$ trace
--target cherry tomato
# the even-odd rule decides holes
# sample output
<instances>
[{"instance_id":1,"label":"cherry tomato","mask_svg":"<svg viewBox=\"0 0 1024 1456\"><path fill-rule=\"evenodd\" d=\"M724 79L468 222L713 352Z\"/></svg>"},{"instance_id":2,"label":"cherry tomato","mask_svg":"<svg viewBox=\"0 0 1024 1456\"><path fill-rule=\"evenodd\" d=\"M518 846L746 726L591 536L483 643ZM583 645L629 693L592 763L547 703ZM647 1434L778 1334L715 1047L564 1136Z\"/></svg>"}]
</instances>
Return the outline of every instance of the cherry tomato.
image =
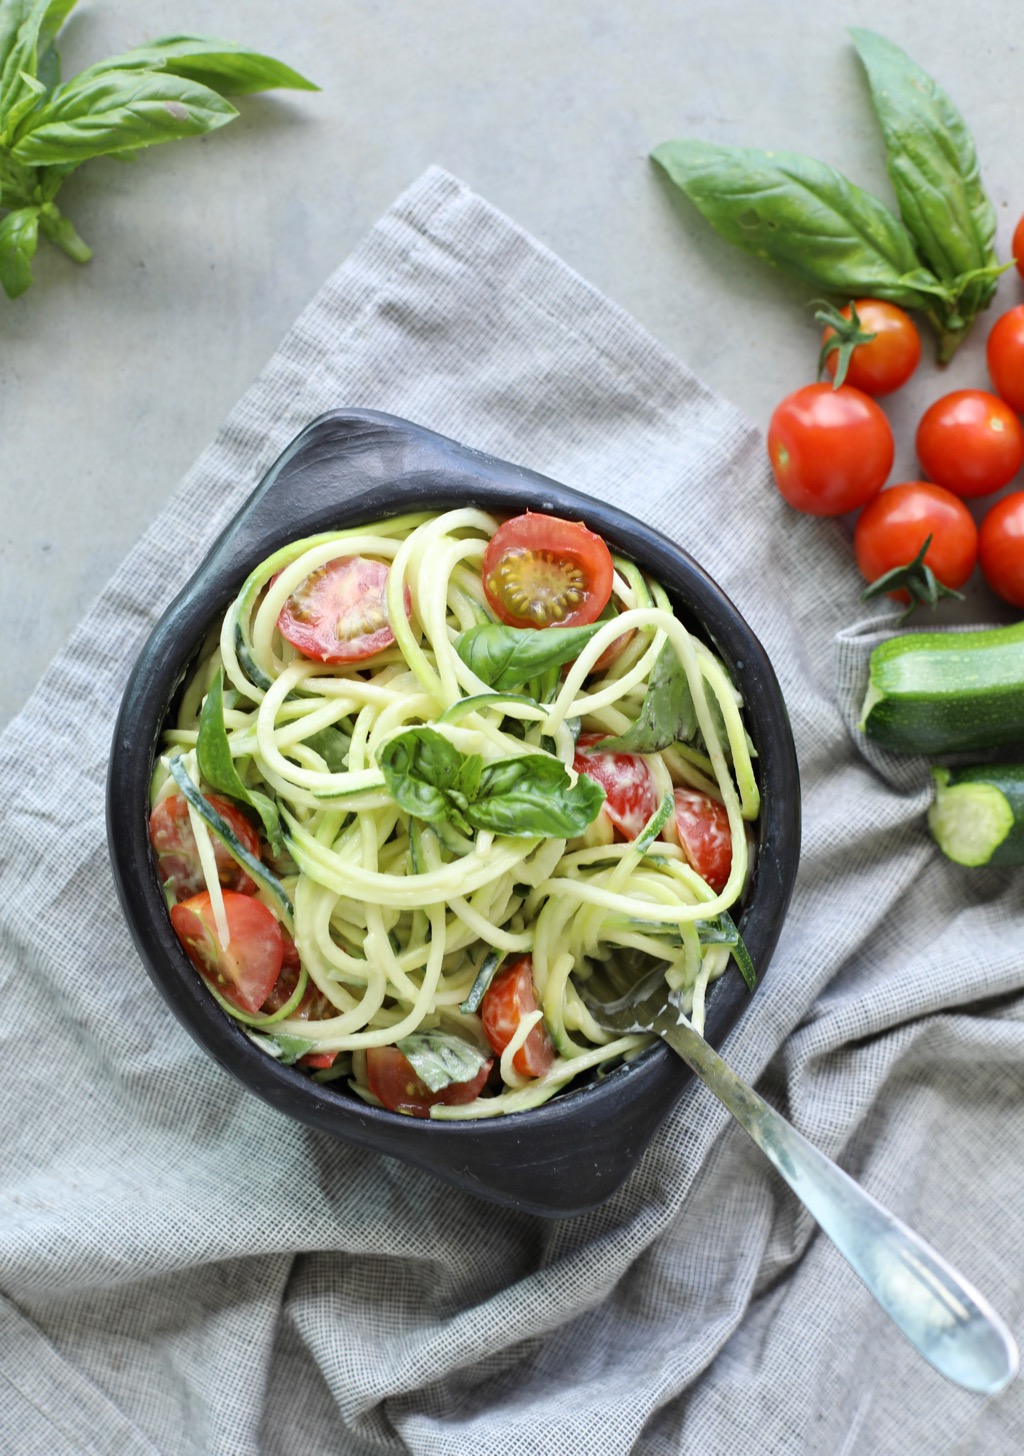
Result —
<instances>
[{"instance_id":1,"label":"cherry tomato","mask_svg":"<svg viewBox=\"0 0 1024 1456\"><path fill-rule=\"evenodd\" d=\"M1012 241L1012 253L1016 263L1017 270L1024 278L1024 217L1022 217L1016 227Z\"/></svg>"},{"instance_id":2,"label":"cherry tomato","mask_svg":"<svg viewBox=\"0 0 1024 1456\"><path fill-rule=\"evenodd\" d=\"M983 574L990 587L997 595L1015 606L1024 607L1024 491L1017 491L1002 498L988 510L981 523L979 538L979 558Z\"/></svg>"},{"instance_id":3,"label":"cherry tomato","mask_svg":"<svg viewBox=\"0 0 1024 1456\"><path fill-rule=\"evenodd\" d=\"M603 539L581 523L529 512L503 522L485 549L482 566L483 586L489 605L502 623L516 627L580 626L595 622L610 600L614 570L611 555Z\"/></svg>"},{"instance_id":4,"label":"cherry tomato","mask_svg":"<svg viewBox=\"0 0 1024 1456\"><path fill-rule=\"evenodd\" d=\"M278 630L304 657L327 663L344 663L360 661L373 656L391 645L395 639L389 620L385 595L389 570L386 564L374 559L356 556L336 559L310 574L290 595L278 618ZM406 588L405 607L407 615L411 612L411 598Z\"/></svg>"},{"instance_id":5,"label":"cherry tomato","mask_svg":"<svg viewBox=\"0 0 1024 1456\"><path fill-rule=\"evenodd\" d=\"M502 966L485 993L481 1007L481 1016L484 1032L493 1050L500 1055L517 1032L521 1019L538 1010L533 979L532 956L523 955ZM541 1020L532 1029L513 1059L513 1068L524 1077L539 1077L549 1070L554 1060L555 1050L544 1024Z\"/></svg>"},{"instance_id":6,"label":"cherry tomato","mask_svg":"<svg viewBox=\"0 0 1024 1456\"><path fill-rule=\"evenodd\" d=\"M720 893L727 883L732 865L732 837L727 812L722 804L700 791L686 788L677 788L674 793L675 803L674 814L665 826L664 837L679 845L689 864L705 881L715 893Z\"/></svg>"},{"instance_id":7,"label":"cherry tomato","mask_svg":"<svg viewBox=\"0 0 1024 1456\"><path fill-rule=\"evenodd\" d=\"M879 406L864 393L845 385L836 390L826 382L804 386L785 398L773 412L768 431L768 452L778 489L792 507L812 515L835 516L861 507L880 490L892 466L895 448L890 424Z\"/></svg>"},{"instance_id":8,"label":"cherry tomato","mask_svg":"<svg viewBox=\"0 0 1024 1456\"><path fill-rule=\"evenodd\" d=\"M946 394L930 406L919 423L916 439L917 454L926 476L965 499L982 496L1000 489L1012 479L1024 461L1024 428L1009 406L996 395L976 389L963 389Z\"/></svg>"},{"instance_id":9,"label":"cherry tomato","mask_svg":"<svg viewBox=\"0 0 1024 1456\"><path fill-rule=\"evenodd\" d=\"M991 328L987 341L986 352L988 369L997 393L1017 414L1024 413L1024 305L1018 305L1002 315Z\"/></svg>"},{"instance_id":10,"label":"cherry tomato","mask_svg":"<svg viewBox=\"0 0 1024 1456\"><path fill-rule=\"evenodd\" d=\"M197 893L206 884L190 820L187 802L182 794L170 794L153 808L149 823L150 840L157 857L158 873L179 901ZM228 823L245 848L257 859L262 856L258 833L245 816L235 805L216 795L207 794L206 799ZM212 837L219 881L224 887L246 894L254 894L257 887L250 877L215 836Z\"/></svg>"},{"instance_id":11,"label":"cherry tomato","mask_svg":"<svg viewBox=\"0 0 1024 1456\"><path fill-rule=\"evenodd\" d=\"M590 777L604 789L606 797L599 813L605 815L622 837L633 840L637 837L658 807L657 786L651 770L642 756L633 753L613 751L602 752L597 747L607 735L596 733L582 733L577 740L573 763L574 772Z\"/></svg>"},{"instance_id":12,"label":"cherry tomato","mask_svg":"<svg viewBox=\"0 0 1024 1456\"><path fill-rule=\"evenodd\" d=\"M257 1013L266 1001L279 975L283 956L283 944L280 926L268 908L254 897L227 890L223 895L229 938L227 947L222 946L218 937L209 893L204 891L170 908L170 917L174 930L194 966L225 998L246 1012Z\"/></svg>"},{"instance_id":13,"label":"cherry tomato","mask_svg":"<svg viewBox=\"0 0 1024 1456\"><path fill-rule=\"evenodd\" d=\"M882 300L862 299L854 303L862 331L876 335L870 341L856 346L851 354L844 383L874 397L886 395L900 388L914 373L921 356L920 336L911 318L898 306ZM830 376L835 377L839 354L834 349L826 357L825 366ZM822 335L823 345L837 333L833 328L827 326ZM851 305L839 311L845 319L851 319Z\"/></svg>"},{"instance_id":14,"label":"cherry tomato","mask_svg":"<svg viewBox=\"0 0 1024 1456\"><path fill-rule=\"evenodd\" d=\"M923 560L943 585L955 591L965 583L974 569L978 548L978 533L972 514L959 498L944 488L927 482L910 482L887 487L867 505L858 517L854 532L854 550L858 568L869 583L893 569L913 562L928 535L933 537ZM901 589L887 594L903 603L911 600L908 591Z\"/></svg>"},{"instance_id":15,"label":"cherry tomato","mask_svg":"<svg viewBox=\"0 0 1024 1456\"><path fill-rule=\"evenodd\" d=\"M418 1077L406 1056L395 1045L368 1049L366 1056L366 1074L370 1090L388 1110L422 1118L428 1118L433 1105L460 1105L474 1100L482 1088L493 1064L491 1060L486 1061L477 1075L468 1081L450 1084L435 1093Z\"/></svg>"}]
</instances>

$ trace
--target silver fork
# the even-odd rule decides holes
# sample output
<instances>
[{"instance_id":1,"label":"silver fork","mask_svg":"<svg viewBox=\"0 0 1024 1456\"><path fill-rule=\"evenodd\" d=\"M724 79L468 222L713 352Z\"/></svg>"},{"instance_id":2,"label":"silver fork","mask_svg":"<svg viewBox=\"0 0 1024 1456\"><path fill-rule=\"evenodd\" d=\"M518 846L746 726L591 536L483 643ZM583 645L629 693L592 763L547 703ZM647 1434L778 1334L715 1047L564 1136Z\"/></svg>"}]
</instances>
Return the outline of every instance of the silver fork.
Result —
<instances>
[{"instance_id":1,"label":"silver fork","mask_svg":"<svg viewBox=\"0 0 1024 1456\"><path fill-rule=\"evenodd\" d=\"M1019 1371L1018 1349L1009 1329L980 1293L919 1236L888 1211L743 1082L669 1001L669 989L659 966L630 985L626 973L610 962L598 966L580 990L597 1023L616 1033L647 1031L656 1032L687 1064L728 1109L807 1208L885 1312L936 1370L967 1390L991 1395L1005 1388Z\"/></svg>"}]
</instances>

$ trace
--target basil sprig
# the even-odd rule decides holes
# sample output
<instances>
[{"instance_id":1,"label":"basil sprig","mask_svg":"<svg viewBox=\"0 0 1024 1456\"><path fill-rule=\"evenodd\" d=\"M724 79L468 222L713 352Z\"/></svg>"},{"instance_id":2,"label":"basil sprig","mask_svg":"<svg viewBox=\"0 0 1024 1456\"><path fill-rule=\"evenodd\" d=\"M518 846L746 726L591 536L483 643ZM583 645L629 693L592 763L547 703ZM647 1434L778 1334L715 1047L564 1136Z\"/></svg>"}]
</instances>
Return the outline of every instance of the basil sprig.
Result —
<instances>
[{"instance_id":1,"label":"basil sprig","mask_svg":"<svg viewBox=\"0 0 1024 1456\"><path fill-rule=\"evenodd\" d=\"M441 733L431 727L409 728L388 741L377 758L391 796L407 814L432 824L450 822L463 833L484 829L512 837L570 837L580 834L597 816L605 793L593 780L581 774L574 785L560 761L545 754L530 754L487 764L479 754L463 754Z\"/></svg>"},{"instance_id":2,"label":"basil sprig","mask_svg":"<svg viewBox=\"0 0 1024 1456\"><path fill-rule=\"evenodd\" d=\"M979 177L975 147L962 118L936 83L897 46L870 31L856 29L851 35L866 69L900 209L899 218L884 203L823 162L799 154L762 151L689 139L666 142L651 155L721 236L821 290L846 297L870 296L925 313L939 336L939 361L948 361L978 311L990 301L1001 266L993 250L994 214Z\"/></svg>"},{"instance_id":3,"label":"basil sprig","mask_svg":"<svg viewBox=\"0 0 1024 1456\"><path fill-rule=\"evenodd\" d=\"M670 643L666 643L655 661L638 718L621 735L601 740L601 751L618 751L636 753L655 753L677 741L690 742L696 735L698 726L695 706L685 671Z\"/></svg>"},{"instance_id":4,"label":"basil sprig","mask_svg":"<svg viewBox=\"0 0 1024 1456\"><path fill-rule=\"evenodd\" d=\"M317 90L313 84L281 62L231 42L186 35L163 38L94 65L62 84L56 36L77 0L0 0L0 209L7 209L0 223L0 284L12 299L32 285L32 262L41 235L78 263L88 262L92 252L54 202L63 181L82 163L98 156L128 157L149 145L204 134L230 122L238 112L224 97L274 88Z\"/></svg>"}]
</instances>

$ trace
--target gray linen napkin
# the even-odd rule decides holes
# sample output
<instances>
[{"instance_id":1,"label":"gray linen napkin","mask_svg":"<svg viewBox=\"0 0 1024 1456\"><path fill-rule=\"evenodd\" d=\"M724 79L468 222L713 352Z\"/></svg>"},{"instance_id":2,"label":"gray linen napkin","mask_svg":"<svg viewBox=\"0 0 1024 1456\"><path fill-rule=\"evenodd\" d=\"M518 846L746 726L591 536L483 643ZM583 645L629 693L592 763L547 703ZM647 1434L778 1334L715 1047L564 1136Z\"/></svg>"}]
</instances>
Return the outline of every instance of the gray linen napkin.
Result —
<instances>
[{"instance_id":1,"label":"gray linen napkin","mask_svg":"<svg viewBox=\"0 0 1024 1456\"><path fill-rule=\"evenodd\" d=\"M411 1169L297 1127L239 1088L191 1043L146 979L116 906L104 845L103 781L116 706L130 665L153 621L283 445L318 412L345 404L389 410L634 510L693 551L742 608L774 659L794 721L803 778L805 835L799 888L772 968L727 1049L733 1063L823 1147L966 1271L1020 1329L1023 1311L1021 875L960 871L933 852L923 828L921 784L893 787L857 751L836 702L832 641L858 613L846 542L831 524L793 515L772 490L758 433L615 307L457 180L432 169L407 192L324 287L49 670L29 704L0 740L0 1074L3 1080L0 1215L0 1449L22 1456L74 1452L192 1456L537 1453L1003 1453L1024 1449L1022 1390L985 1403L951 1387L919 1360L704 1089L688 1091L628 1186L595 1214L555 1223L483 1205Z\"/></svg>"}]
</instances>

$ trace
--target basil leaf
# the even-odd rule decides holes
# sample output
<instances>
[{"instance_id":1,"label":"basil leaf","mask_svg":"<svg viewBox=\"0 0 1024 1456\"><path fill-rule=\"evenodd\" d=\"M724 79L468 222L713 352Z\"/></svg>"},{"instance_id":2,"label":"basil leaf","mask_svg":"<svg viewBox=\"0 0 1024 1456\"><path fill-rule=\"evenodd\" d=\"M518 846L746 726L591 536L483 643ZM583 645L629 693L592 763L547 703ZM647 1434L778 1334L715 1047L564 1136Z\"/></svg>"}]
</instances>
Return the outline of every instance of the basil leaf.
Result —
<instances>
[{"instance_id":1,"label":"basil leaf","mask_svg":"<svg viewBox=\"0 0 1024 1456\"><path fill-rule=\"evenodd\" d=\"M511 691L548 669L557 668L578 656L581 650L604 624L597 623L575 628L518 628L489 623L469 629L456 639L455 648L462 661L485 683L499 692Z\"/></svg>"},{"instance_id":2,"label":"basil leaf","mask_svg":"<svg viewBox=\"0 0 1024 1456\"><path fill-rule=\"evenodd\" d=\"M450 1085L472 1080L492 1058L479 1047L462 1038L437 1030L415 1032L397 1042L396 1046L405 1055L419 1079L434 1093Z\"/></svg>"},{"instance_id":3,"label":"basil leaf","mask_svg":"<svg viewBox=\"0 0 1024 1456\"><path fill-rule=\"evenodd\" d=\"M230 748L223 716L223 671L219 670L210 688L201 711L196 752L198 767L203 779L210 787L246 804L260 815L274 854L278 853L282 843L282 830L277 806L266 794L249 788L240 777Z\"/></svg>"},{"instance_id":4,"label":"basil leaf","mask_svg":"<svg viewBox=\"0 0 1024 1456\"><path fill-rule=\"evenodd\" d=\"M478 797L466 807L466 817L474 827L516 837L572 837L583 832L598 814L605 797L604 791L593 779L581 774L571 786L568 773L558 760L544 755L528 755L485 766L481 777Z\"/></svg>"},{"instance_id":5,"label":"basil leaf","mask_svg":"<svg viewBox=\"0 0 1024 1456\"><path fill-rule=\"evenodd\" d=\"M28 119L10 152L17 161L30 165L82 162L91 158L206 133L230 122L238 114L233 106L210 89L170 74L130 70L113 70L78 76L56 90L46 103Z\"/></svg>"},{"instance_id":6,"label":"basil leaf","mask_svg":"<svg viewBox=\"0 0 1024 1456\"><path fill-rule=\"evenodd\" d=\"M87 75L111 70L142 69L165 72L193 81L229 96L251 94L273 88L296 89L316 91L319 87L282 62L230 41L184 34L161 38L90 67Z\"/></svg>"},{"instance_id":7,"label":"basil leaf","mask_svg":"<svg viewBox=\"0 0 1024 1456\"><path fill-rule=\"evenodd\" d=\"M7 296L13 299L25 292L32 282L31 262L37 248L39 223L39 207L26 207L7 213L0 222L0 281Z\"/></svg>"},{"instance_id":8,"label":"basil leaf","mask_svg":"<svg viewBox=\"0 0 1024 1456\"><path fill-rule=\"evenodd\" d=\"M912 308L926 308L931 294L945 290L921 264L907 228L876 198L824 163L798 154L762 151L686 139L664 143L651 156L718 232L730 242L765 259L817 288L851 297L868 295Z\"/></svg>"},{"instance_id":9,"label":"basil leaf","mask_svg":"<svg viewBox=\"0 0 1024 1456\"><path fill-rule=\"evenodd\" d=\"M48 7L49 0L35 0L35 4L20 7L22 19L8 39L0 72L0 117L2 121L0 136L5 139L13 130L18 121L35 102L37 95L35 78L39 35Z\"/></svg>"},{"instance_id":10,"label":"basil leaf","mask_svg":"<svg viewBox=\"0 0 1024 1456\"><path fill-rule=\"evenodd\" d=\"M327 727L304 739L306 746L320 754L331 773L346 772L348 765L348 756L352 738L337 727Z\"/></svg>"},{"instance_id":11,"label":"basil leaf","mask_svg":"<svg viewBox=\"0 0 1024 1456\"><path fill-rule=\"evenodd\" d=\"M463 828L466 824L450 794L463 792L464 756L440 733L428 727L407 729L385 744L377 759L391 795L403 810L414 817L432 823L453 819Z\"/></svg>"},{"instance_id":12,"label":"basil leaf","mask_svg":"<svg viewBox=\"0 0 1024 1456\"><path fill-rule=\"evenodd\" d=\"M698 724L695 706L685 671L670 643L666 642L659 654L651 673L639 717L622 735L602 740L599 751L616 751L652 754L677 741L690 742L697 734Z\"/></svg>"},{"instance_id":13,"label":"basil leaf","mask_svg":"<svg viewBox=\"0 0 1024 1456\"><path fill-rule=\"evenodd\" d=\"M902 219L915 241L919 254L942 281L952 284L959 295L959 309L965 324L992 299L1000 266L995 250L996 214L981 181L975 146L965 122L943 89L898 46L870 30L854 28L850 33L867 75L873 105L885 139L888 171L896 193Z\"/></svg>"},{"instance_id":14,"label":"basil leaf","mask_svg":"<svg viewBox=\"0 0 1024 1456\"><path fill-rule=\"evenodd\" d=\"M272 1034L259 1032L259 1040L268 1042L272 1045L266 1050L284 1065L293 1065L304 1055L317 1049L317 1043L310 1039L284 1034Z\"/></svg>"}]
</instances>

